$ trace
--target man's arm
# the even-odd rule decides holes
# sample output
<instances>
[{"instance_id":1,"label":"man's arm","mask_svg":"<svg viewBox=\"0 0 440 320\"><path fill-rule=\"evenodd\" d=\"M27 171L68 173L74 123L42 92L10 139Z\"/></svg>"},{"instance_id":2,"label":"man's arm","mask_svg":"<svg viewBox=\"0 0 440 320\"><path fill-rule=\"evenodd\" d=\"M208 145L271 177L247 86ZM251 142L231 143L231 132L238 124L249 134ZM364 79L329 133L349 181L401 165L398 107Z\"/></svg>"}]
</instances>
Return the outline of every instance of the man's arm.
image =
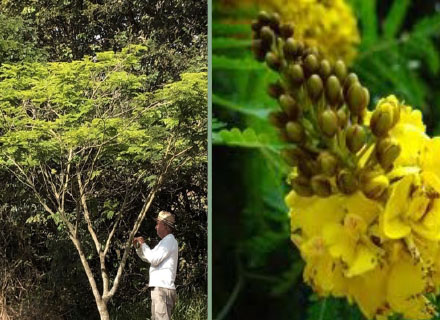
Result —
<instances>
[{"instance_id":1,"label":"man's arm","mask_svg":"<svg viewBox=\"0 0 440 320\"><path fill-rule=\"evenodd\" d=\"M166 241L162 241L156 246L152 249L145 243L142 243L140 248L142 252L142 254L152 266L156 266L158 265L168 257L172 251L172 243L169 241L164 240Z\"/></svg>"}]
</instances>

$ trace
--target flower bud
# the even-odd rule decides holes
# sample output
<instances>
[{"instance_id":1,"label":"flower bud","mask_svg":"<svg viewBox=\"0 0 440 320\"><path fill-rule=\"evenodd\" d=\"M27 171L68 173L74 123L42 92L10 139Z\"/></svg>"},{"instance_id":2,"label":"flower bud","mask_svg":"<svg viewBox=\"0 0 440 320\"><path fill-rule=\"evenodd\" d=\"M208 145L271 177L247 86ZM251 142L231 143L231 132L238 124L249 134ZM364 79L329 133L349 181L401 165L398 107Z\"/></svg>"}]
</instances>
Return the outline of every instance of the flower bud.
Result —
<instances>
[{"instance_id":1,"label":"flower bud","mask_svg":"<svg viewBox=\"0 0 440 320\"><path fill-rule=\"evenodd\" d=\"M310 181L306 177L300 176L297 177L293 179L292 178L291 185L293 190L299 195L304 197L308 197L313 196L313 191L310 185Z\"/></svg>"},{"instance_id":2,"label":"flower bud","mask_svg":"<svg viewBox=\"0 0 440 320\"><path fill-rule=\"evenodd\" d=\"M322 151L318 157L318 162L322 173L328 176L333 176L336 172L338 161L336 157L334 155L327 151Z\"/></svg>"},{"instance_id":3,"label":"flower bud","mask_svg":"<svg viewBox=\"0 0 440 320\"><path fill-rule=\"evenodd\" d=\"M342 108L337 111L338 123L339 127L343 128L347 125L348 121L348 117L346 112L345 112L343 108Z\"/></svg>"},{"instance_id":4,"label":"flower bud","mask_svg":"<svg viewBox=\"0 0 440 320\"><path fill-rule=\"evenodd\" d=\"M317 101L320 97L323 91L323 83L321 79L317 74L313 74L307 81L307 87L309 95L312 100Z\"/></svg>"},{"instance_id":5,"label":"flower bud","mask_svg":"<svg viewBox=\"0 0 440 320\"><path fill-rule=\"evenodd\" d=\"M371 199L379 199L387 189L389 185L389 181L387 177L384 175L375 175L377 176L370 177L366 179L366 181L361 184L361 188L366 197L370 198Z\"/></svg>"},{"instance_id":6,"label":"flower bud","mask_svg":"<svg viewBox=\"0 0 440 320\"><path fill-rule=\"evenodd\" d=\"M286 132L287 136L291 141L295 143L299 143L303 141L305 137L305 135L304 128L297 122L292 121L288 121L286 124Z\"/></svg>"},{"instance_id":7,"label":"flower bud","mask_svg":"<svg viewBox=\"0 0 440 320\"><path fill-rule=\"evenodd\" d=\"M303 83L304 79L304 75L303 68L298 64L293 64L288 67L287 74L288 78L295 84L297 85L301 85Z\"/></svg>"},{"instance_id":8,"label":"flower bud","mask_svg":"<svg viewBox=\"0 0 440 320\"><path fill-rule=\"evenodd\" d=\"M281 61L279 57L274 53L272 52L268 52L266 55L265 60L268 66L275 71L279 71L281 67Z\"/></svg>"},{"instance_id":9,"label":"flower bud","mask_svg":"<svg viewBox=\"0 0 440 320\"><path fill-rule=\"evenodd\" d=\"M304 62L304 70L305 70L307 75L310 75L318 71L320 65L316 55L312 54L308 54L305 59Z\"/></svg>"},{"instance_id":10,"label":"flower bud","mask_svg":"<svg viewBox=\"0 0 440 320\"><path fill-rule=\"evenodd\" d=\"M275 38L275 35L273 31L270 27L266 26L264 26L261 28L260 35L261 39L264 45L269 47L273 42Z\"/></svg>"},{"instance_id":11,"label":"flower bud","mask_svg":"<svg viewBox=\"0 0 440 320\"><path fill-rule=\"evenodd\" d=\"M263 25L268 25L270 22L270 15L265 11L260 11L257 17L258 21Z\"/></svg>"},{"instance_id":12,"label":"flower bud","mask_svg":"<svg viewBox=\"0 0 440 320\"><path fill-rule=\"evenodd\" d=\"M367 98L369 99L369 95L368 94L368 98L365 91L363 87L357 82L356 82L349 88L347 96L347 102L350 110L353 115L360 115L365 109L367 105Z\"/></svg>"},{"instance_id":13,"label":"flower bud","mask_svg":"<svg viewBox=\"0 0 440 320\"><path fill-rule=\"evenodd\" d=\"M269 113L269 122L273 125L278 128L284 128L288 120L288 118L286 114L284 112L280 111L271 111L273 112Z\"/></svg>"},{"instance_id":14,"label":"flower bud","mask_svg":"<svg viewBox=\"0 0 440 320\"><path fill-rule=\"evenodd\" d=\"M340 191L345 194L351 194L355 192L358 188L358 181L354 173L348 170L345 169L340 171L337 177L337 184Z\"/></svg>"},{"instance_id":15,"label":"flower bud","mask_svg":"<svg viewBox=\"0 0 440 320\"><path fill-rule=\"evenodd\" d=\"M349 90L352 85L359 82L357 75L354 73L353 73L348 74L348 75L343 83L343 90L344 96L347 100L348 92Z\"/></svg>"},{"instance_id":16,"label":"flower bud","mask_svg":"<svg viewBox=\"0 0 440 320\"><path fill-rule=\"evenodd\" d=\"M333 75L332 75L327 78L325 91L326 89L326 95L327 99L331 105L336 105L339 103L341 87L340 83L337 77Z\"/></svg>"},{"instance_id":17,"label":"flower bud","mask_svg":"<svg viewBox=\"0 0 440 320\"><path fill-rule=\"evenodd\" d=\"M289 23L287 23L280 26L280 32L281 36L285 39L287 39L293 36L294 32L294 28L293 24Z\"/></svg>"},{"instance_id":18,"label":"flower bud","mask_svg":"<svg viewBox=\"0 0 440 320\"><path fill-rule=\"evenodd\" d=\"M346 129L346 144L349 150L353 153L357 153L364 145L366 141L366 134L365 130L362 125L357 124L355 124Z\"/></svg>"},{"instance_id":19,"label":"flower bud","mask_svg":"<svg viewBox=\"0 0 440 320\"><path fill-rule=\"evenodd\" d=\"M385 136L392 127L394 122L394 116L393 107L390 103L385 103L377 106L375 111L374 111L370 121L370 127L373 133L374 134L379 137Z\"/></svg>"},{"instance_id":20,"label":"flower bud","mask_svg":"<svg viewBox=\"0 0 440 320\"><path fill-rule=\"evenodd\" d=\"M265 61L266 53L267 53L263 45L262 40L257 39L252 41L252 50L254 54L255 59L261 62Z\"/></svg>"},{"instance_id":21,"label":"flower bud","mask_svg":"<svg viewBox=\"0 0 440 320\"><path fill-rule=\"evenodd\" d=\"M296 39L292 38L288 38L285 43L283 48L284 56L289 60L293 60L298 56L300 51L300 44Z\"/></svg>"},{"instance_id":22,"label":"flower bud","mask_svg":"<svg viewBox=\"0 0 440 320\"><path fill-rule=\"evenodd\" d=\"M401 150L400 146L396 140L392 138L385 138L376 142L376 157L378 161L384 170L389 170L396 159L397 159L400 154Z\"/></svg>"},{"instance_id":23,"label":"flower bud","mask_svg":"<svg viewBox=\"0 0 440 320\"><path fill-rule=\"evenodd\" d=\"M318 72L322 79L326 79L330 76L332 69L331 71L331 66L328 60L324 59L320 62L320 67Z\"/></svg>"},{"instance_id":24,"label":"flower bud","mask_svg":"<svg viewBox=\"0 0 440 320\"><path fill-rule=\"evenodd\" d=\"M343 83L346 77L347 73L347 69L345 63L341 60L337 60L334 66L334 72L336 76L337 76L341 83Z\"/></svg>"},{"instance_id":25,"label":"flower bud","mask_svg":"<svg viewBox=\"0 0 440 320\"><path fill-rule=\"evenodd\" d=\"M277 81L277 82L269 84L268 89L268 95L275 99L278 99L280 95L284 93L284 89L279 81Z\"/></svg>"},{"instance_id":26,"label":"flower bud","mask_svg":"<svg viewBox=\"0 0 440 320\"><path fill-rule=\"evenodd\" d=\"M331 195L332 191L331 183L329 179L323 175L317 175L313 176L310 183L313 191L317 195L321 197L327 197Z\"/></svg>"},{"instance_id":27,"label":"flower bud","mask_svg":"<svg viewBox=\"0 0 440 320\"><path fill-rule=\"evenodd\" d=\"M279 33L280 21L280 17L278 13L274 12L269 15L269 26L277 33Z\"/></svg>"},{"instance_id":28,"label":"flower bud","mask_svg":"<svg viewBox=\"0 0 440 320\"><path fill-rule=\"evenodd\" d=\"M300 110L298 105L291 95L287 94L284 94L280 96L279 101L280 104L285 113L287 114L289 118L293 120L297 119Z\"/></svg>"},{"instance_id":29,"label":"flower bud","mask_svg":"<svg viewBox=\"0 0 440 320\"><path fill-rule=\"evenodd\" d=\"M320 114L319 119L319 124L322 131L325 135L329 137L333 137L337 131L338 127L338 118L336 114L333 110L329 109L327 109Z\"/></svg>"},{"instance_id":30,"label":"flower bud","mask_svg":"<svg viewBox=\"0 0 440 320\"><path fill-rule=\"evenodd\" d=\"M261 24L258 20L253 20L251 24L251 27L252 31L256 32L257 34L260 30L262 25Z\"/></svg>"},{"instance_id":31,"label":"flower bud","mask_svg":"<svg viewBox=\"0 0 440 320\"><path fill-rule=\"evenodd\" d=\"M286 149L281 152L283 158L288 165L293 166L298 166L299 163L303 161L307 161L307 157L304 153L300 148L294 148L292 149Z\"/></svg>"}]
</instances>

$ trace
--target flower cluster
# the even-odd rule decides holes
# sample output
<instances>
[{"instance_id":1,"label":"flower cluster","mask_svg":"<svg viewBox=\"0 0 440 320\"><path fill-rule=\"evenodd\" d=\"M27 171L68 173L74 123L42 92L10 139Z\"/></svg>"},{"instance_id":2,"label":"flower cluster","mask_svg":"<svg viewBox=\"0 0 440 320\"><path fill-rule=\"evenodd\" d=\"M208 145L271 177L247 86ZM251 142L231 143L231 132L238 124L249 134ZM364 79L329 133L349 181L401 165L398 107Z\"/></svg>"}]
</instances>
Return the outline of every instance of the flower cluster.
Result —
<instances>
[{"instance_id":1,"label":"flower cluster","mask_svg":"<svg viewBox=\"0 0 440 320\"><path fill-rule=\"evenodd\" d=\"M288 180L293 190L286 196L291 218L291 239L299 249L305 262L304 279L321 296L345 297L351 302L356 302L366 317L386 318L389 314L398 313L410 319L430 319L436 312L428 296L437 293L440 286L440 171L440 159L436 156L440 150L440 139L427 137L420 112L404 105L394 95L380 100L372 111L368 111L369 93L354 73L349 73L342 60L330 62L317 49L308 47L295 37L296 32L291 24L282 24L278 15L261 12L252 26L254 33L253 49L256 59L263 61L281 76L279 81L269 86L269 94L279 102L280 110L271 114L270 120L279 130L281 138L290 146L283 154L293 168Z\"/></svg>"}]
</instances>

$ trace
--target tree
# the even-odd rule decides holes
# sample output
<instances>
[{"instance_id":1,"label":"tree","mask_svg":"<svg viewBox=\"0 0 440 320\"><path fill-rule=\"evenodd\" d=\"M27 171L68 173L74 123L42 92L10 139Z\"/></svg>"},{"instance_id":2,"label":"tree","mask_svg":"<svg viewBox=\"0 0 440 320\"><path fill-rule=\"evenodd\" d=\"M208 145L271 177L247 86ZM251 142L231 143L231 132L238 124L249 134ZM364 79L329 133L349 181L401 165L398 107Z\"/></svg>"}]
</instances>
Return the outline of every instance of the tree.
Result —
<instances>
[{"instance_id":1,"label":"tree","mask_svg":"<svg viewBox=\"0 0 440 320\"><path fill-rule=\"evenodd\" d=\"M163 185L179 171L206 161L206 100L207 76L205 72L182 74L180 81L172 83L155 92L150 92L144 87L148 77L141 73L141 58L149 48L134 44L117 53L111 52L98 53L95 59L86 56L83 60L70 62L5 64L0 67L0 109L2 113L0 123L0 164L2 169L10 172L30 191L41 212L36 214L53 220L59 231L69 237L77 252L94 296L101 319L109 319L107 304L117 291L129 254L132 240L157 195L161 193ZM115 270L108 267L110 258L118 262ZM121 244L115 238L123 239ZM144 199L139 206L139 198Z\"/></svg>"}]
</instances>

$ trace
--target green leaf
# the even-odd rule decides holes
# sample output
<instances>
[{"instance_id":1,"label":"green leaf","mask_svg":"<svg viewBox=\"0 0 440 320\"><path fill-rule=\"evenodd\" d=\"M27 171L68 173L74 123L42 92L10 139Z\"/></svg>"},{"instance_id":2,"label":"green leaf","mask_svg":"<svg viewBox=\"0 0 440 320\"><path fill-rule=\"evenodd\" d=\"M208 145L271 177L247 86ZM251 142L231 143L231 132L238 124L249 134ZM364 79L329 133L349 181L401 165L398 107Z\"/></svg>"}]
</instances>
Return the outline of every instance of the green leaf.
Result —
<instances>
[{"instance_id":1,"label":"green leaf","mask_svg":"<svg viewBox=\"0 0 440 320\"><path fill-rule=\"evenodd\" d=\"M393 38L396 35L404 21L405 16L408 10L410 4L410 0L394 0L391 8L383 24L383 34L384 38L389 39Z\"/></svg>"},{"instance_id":2,"label":"green leaf","mask_svg":"<svg viewBox=\"0 0 440 320\"><path fill-rule=\"evenodd\" d=\"M218 144L222 144L230 146L238 147L251 148L267 148L275 150L279 150L285 147L285 144L278 142L273 142L269 141L268 137L265 133L258 134L251 128L247 128L243 131L237 128L234 128L230 130L222 130L219 132L213 132L213 143Z\"/></svg>"},{"instance_id":3,"label":"green leaf","mask_svg":"<svg viewBox=\"0 0 440 320\"><path fill-rule=\"evenodd\" d=\"M258 62L254 59L250 57L242 59L237 59L231 58L224 56L212 55L212 65L213 69L231 70L238 71L251 71L253 70L262 71L266 69L264 64Z\"/></svg>"},{"instance_id":4,"label":"green leaf","mask_svg":"<svg viewBox=\"0 0 440 320\"><path fill-rule=\"evenodd\" d=\"M260 109L238 104L233 101L223 98L213 93L212 97L212 101L215 105L229 109L229 110L239 112L245 115L249 115L257 117L263 120L267 121L269 113L270 113L271 109L263 108Z\"/></svg>"},{"instance_id":5,"label":"green leaf","mask_svg":"<svg viewBox=\"0 0 440 320\"><path fill-rule=\"evenodd\" d=\"M246 40L233 38L216 38L214 43L213 41L212 49L213 51L221 49L223 50L226 49L235 49L250 50L252 41L247 39Z\"/></svg>"},{"instance_id":6,"label":"green leaf","mask_svg":"<svg viewBox=\"0 0 440 320\"><path fill-rule=\"evenodd\" d=\"M356 5L354 7L357 11L361 25L362 35L362 46L368 47L376 42L378 38L378 27L376 11L376 0L356 0L352 2Z\"/></svg>"}]
</instances>

